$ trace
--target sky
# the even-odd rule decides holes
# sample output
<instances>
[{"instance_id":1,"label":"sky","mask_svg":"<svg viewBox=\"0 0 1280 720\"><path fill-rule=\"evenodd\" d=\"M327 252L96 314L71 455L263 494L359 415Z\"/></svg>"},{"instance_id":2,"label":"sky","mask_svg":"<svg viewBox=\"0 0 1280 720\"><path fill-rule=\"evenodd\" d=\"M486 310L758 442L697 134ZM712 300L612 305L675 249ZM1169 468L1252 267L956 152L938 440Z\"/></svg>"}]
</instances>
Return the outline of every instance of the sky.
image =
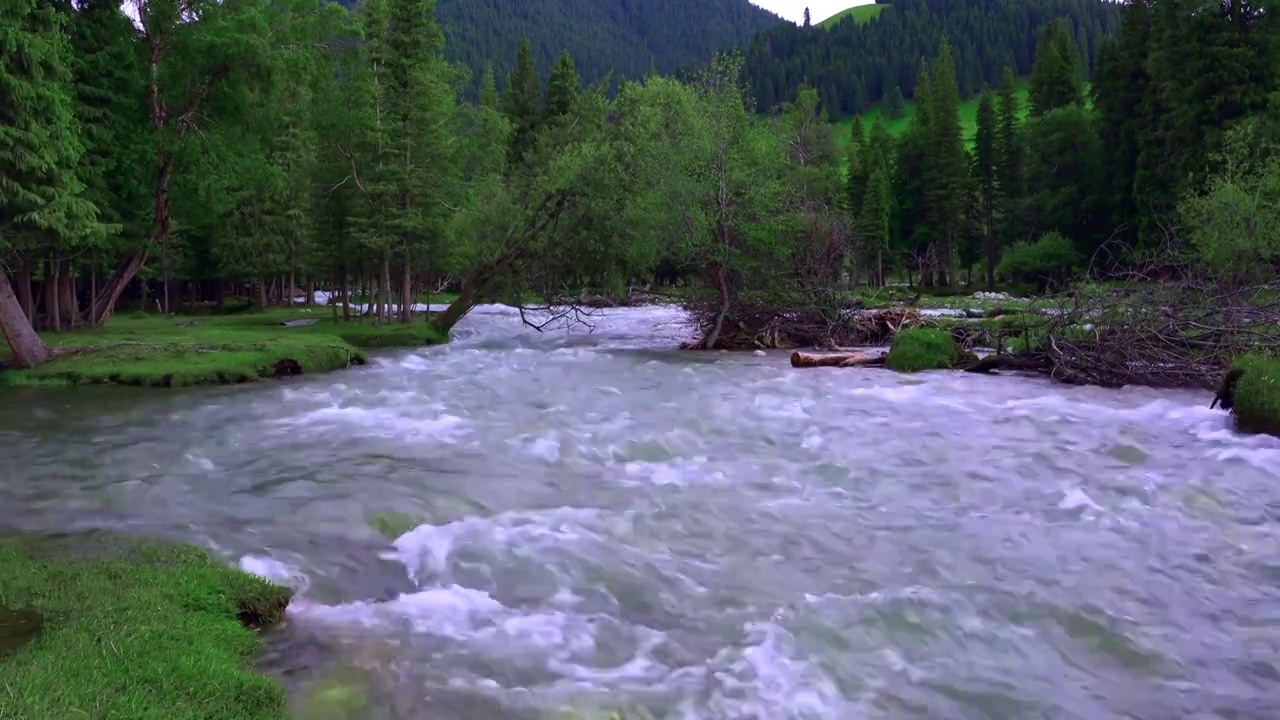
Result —
<instances>
[{"instance_id":1,"label":"sky","mask_svg":"<svg viewBox=\"0 0 1280 720\"><path fill-rule=\"evenodd\" d=\"M811 22L815 24L847 8L856 5L869 4L875 0L750 0L755 4L765 8L789 20L799 23L803 20L804 8L809 7L811 15Z\"/></svg>"}]
</instances>

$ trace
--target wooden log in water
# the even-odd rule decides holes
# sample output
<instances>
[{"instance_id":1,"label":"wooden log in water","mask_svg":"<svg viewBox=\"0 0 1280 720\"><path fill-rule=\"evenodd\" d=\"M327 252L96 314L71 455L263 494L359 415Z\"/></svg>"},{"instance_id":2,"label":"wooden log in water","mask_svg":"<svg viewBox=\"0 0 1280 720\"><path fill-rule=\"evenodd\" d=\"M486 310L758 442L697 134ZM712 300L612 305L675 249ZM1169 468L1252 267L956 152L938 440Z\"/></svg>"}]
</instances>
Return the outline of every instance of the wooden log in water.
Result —
<instances>
[{"instance_id":1,"label":"wooden log in water","mask_svg":"<svg viewBox=\"0 0 1280 720\"><path fill-rule=\"evenodd\" d=\"M798 368L825 367L859 367L880 366L884 365L884 354L869 352L850 352L827 354L804 353L798 351L791 354L791 366Z\"/></svg>"}]
</instances>

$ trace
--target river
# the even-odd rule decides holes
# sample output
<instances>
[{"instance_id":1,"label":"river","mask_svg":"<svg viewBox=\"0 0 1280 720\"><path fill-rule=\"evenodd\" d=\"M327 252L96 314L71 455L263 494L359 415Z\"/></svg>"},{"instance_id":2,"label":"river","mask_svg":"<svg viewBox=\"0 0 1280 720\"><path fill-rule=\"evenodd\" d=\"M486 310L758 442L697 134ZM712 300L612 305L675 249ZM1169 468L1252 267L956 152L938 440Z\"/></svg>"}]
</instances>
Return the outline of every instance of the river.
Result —
<instances>
[{"instance_id":1,"label":"river","mask_svg":"<svg viewBox=\"0 0 1280 720\"><path fill-rule=\"evenodd\" d=\"M1206 393L1061 387L1036 379L931 373L908 377L877 369L791 369L784 354L679 353L672 350L685 331L674 309L609 310L591 332L527 332L509 309L484 306L465 320L451 346L377 356L368 368L268 385L175 392L108 388L0 393L0 524L31 532L130 531L201 542L243 567L300 588L285 627L270 634L263 662L301 704L335 682L364 699L350 717L464 720L625 717L682 719L1019 718L1276 718L1280 712L1280 440L1235 435ZM369 527L371 514L406 513L423 523L391 543Z\"/></svg>"}]
</instances>

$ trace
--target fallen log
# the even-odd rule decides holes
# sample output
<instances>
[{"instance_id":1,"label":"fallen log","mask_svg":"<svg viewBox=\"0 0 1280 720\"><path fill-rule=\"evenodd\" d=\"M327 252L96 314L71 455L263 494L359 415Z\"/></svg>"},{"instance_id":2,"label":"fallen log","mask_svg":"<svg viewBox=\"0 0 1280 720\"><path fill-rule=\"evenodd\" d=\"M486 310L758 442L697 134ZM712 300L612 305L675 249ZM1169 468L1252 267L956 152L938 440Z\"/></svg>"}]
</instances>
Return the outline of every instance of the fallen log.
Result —
<instances>
[{"instance_id":1,"label":"fallen log","mask_svg":"<svg viewBox=\"0 0 1280 720\"><path fill-rule=\"evenodd\" d=\"M858 352L829 354L821 354L805 353L797 351L791 354L791 366L797 368L826 367L871 367L884 365L885 359L885 353Z\"/></svg>"}]
</instances>

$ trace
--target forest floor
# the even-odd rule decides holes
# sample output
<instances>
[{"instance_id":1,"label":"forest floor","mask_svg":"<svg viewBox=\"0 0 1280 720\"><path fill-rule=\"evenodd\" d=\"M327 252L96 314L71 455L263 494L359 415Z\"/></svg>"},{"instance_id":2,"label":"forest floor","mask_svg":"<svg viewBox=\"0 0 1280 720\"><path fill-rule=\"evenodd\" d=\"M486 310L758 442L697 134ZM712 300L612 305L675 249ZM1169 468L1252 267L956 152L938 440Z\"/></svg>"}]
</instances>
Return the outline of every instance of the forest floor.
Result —
<instances>
[{"instance_id":1,"label":"forest floor","mask_svg":"<svg viewBox=\"0 0 1280 720\"><path fill-rule=\"evenodd\" d=\"M112 318L104 327L41 335L58 356L32 369L0 370L0 385L42 385L115 384L161 387L242 383L298 374L315 374L365 363L365 349L422 346L446 341L418 318L408 326L395 321L379 325L367 319L333 322L332 307L299 307L203 316L167 316L136 313ZM7 349L0 349L0 365L9 359ZM289 327L282 323L299 320L311 324Z\"/></svg>"},{"instance_id":2,"label":"forest floor","mask_svg":"<svg viewBox=\"0 0 1280 720\"><path fill-rule=\"evenodd\" d=\"M0 718L153 717L180 720L217 716L228 720L285 717L285 694L282 686L252 669L258 629L272 625L282 617L291 591L226 565L198 547L131 543L111 544L95 539L91 556L81 547L54 547L44 540L0 538Z\"/></svg>"}]
</instances>

